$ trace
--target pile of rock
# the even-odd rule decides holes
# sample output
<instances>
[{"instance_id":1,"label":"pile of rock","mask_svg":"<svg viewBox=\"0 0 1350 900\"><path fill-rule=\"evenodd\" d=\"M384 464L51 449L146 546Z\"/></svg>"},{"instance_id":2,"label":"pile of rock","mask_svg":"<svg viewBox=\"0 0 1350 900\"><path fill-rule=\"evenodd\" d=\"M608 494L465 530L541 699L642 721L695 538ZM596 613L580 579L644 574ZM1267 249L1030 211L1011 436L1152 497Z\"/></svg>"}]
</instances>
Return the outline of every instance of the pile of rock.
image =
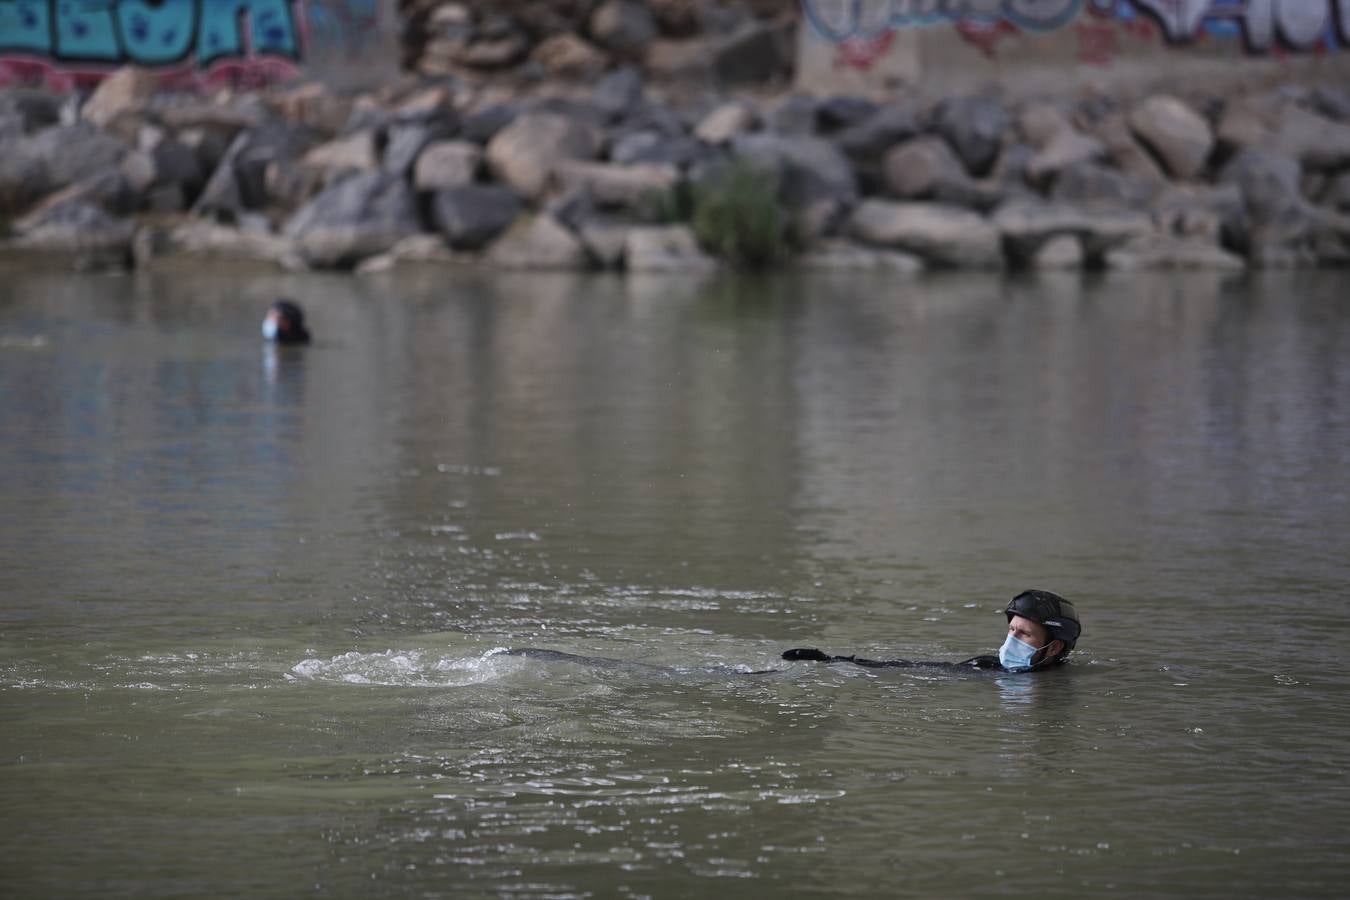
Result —
<instances>
[{"instance_id":1,"label":"pile of rock","mask_svg":"<svg viewBox=\"0 0 1350 900\"><path fill-rule=\"evenodd\" d=\"M1232 98L1006 102L989 96L951 98L926 108L909 101L783 94L757 101L715 92L678 104L652 86L635 67L620 67L575 90L503 90L452 79L418 79L374 93L338 97L318 84L210 99L158 92L153 75L129 68L107 78L83 104L35 91L0 92L0 231L7 254L33 260L42 251L82 265L156 266L213 259L293 267L380 269L406 261L476 262L527 268L703 269L713 266L686 225L670 224L671 196L741 163L770 173L801 265L821 268L1210 267L1342 265L1350 261L1350 94L1336 87L1300 87Z\"/></svg>"},{"instance_id":2,"label":"pile of rock","mask_svg":"<svg viewBox=\"0 0 1350 900\"><path fill-rule=\"evenodd\" d=\"M617 65L637 65L650 77L740 83L781 81L790 75L795 50L793 25L798 15L798 4L766 0L748 3L697 0L402 0L404 68L425 76L478 80L508 75L521 80L594 77Z\"/></svg>"}]
</instances>

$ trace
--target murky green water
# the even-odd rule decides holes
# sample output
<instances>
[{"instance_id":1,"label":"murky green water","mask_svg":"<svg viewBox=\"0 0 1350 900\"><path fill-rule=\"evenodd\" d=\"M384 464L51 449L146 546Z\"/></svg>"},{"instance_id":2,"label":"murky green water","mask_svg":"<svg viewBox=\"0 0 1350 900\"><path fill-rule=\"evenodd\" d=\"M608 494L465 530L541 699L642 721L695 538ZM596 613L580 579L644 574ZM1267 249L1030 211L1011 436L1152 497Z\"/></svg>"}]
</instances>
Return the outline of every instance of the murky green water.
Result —
<instances>
[{"instance_id":1,"label":"murky green water","mask_svg":"<svg viewBox=\"0 0 1350 900\"><path fill-rule=\"evenodd\" d=\"M328 896L1340 896L1350 875L1346 738L1350 736L1350 278L1343 273L1218 276L722 280L451 276L395 279L6 275L0 288L0 896ZM879 670L778 661L782 648L807 645L880 657L963 658L1001 643L1003 603L1030 585L1075 599L1086 628L1072 667L1035 676ZM318 341L300 352L264 348L257 329L265 304L286 292L308 307ZM543 647L625 661L619 668L493 655L494 647Z\"/></svg>"}]
</instances>

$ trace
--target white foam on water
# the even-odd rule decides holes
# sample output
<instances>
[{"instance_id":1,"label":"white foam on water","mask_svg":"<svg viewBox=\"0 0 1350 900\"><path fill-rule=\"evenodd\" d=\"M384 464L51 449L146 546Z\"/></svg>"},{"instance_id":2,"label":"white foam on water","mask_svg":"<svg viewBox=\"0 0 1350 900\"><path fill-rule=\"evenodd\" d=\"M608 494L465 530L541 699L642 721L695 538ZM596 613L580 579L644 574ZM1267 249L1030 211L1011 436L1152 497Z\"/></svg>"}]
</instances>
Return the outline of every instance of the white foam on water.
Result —
<instances>
[{"instance_id":1,"label":"white foam on water","mask_svg":"<svg viewBox=\"0 0 1350 900\"><path fill-rule=\"evenodd\" d=\"M482 683L498 677L497 668L487 661L503 648L497 648L479 656L466 658L444 657L422 650L388 650L366 653L351 651L326 659L313 658L302 660L291 667L287 679L365 685L407 687L461 687Z\"/></svg>"}]
</instances>

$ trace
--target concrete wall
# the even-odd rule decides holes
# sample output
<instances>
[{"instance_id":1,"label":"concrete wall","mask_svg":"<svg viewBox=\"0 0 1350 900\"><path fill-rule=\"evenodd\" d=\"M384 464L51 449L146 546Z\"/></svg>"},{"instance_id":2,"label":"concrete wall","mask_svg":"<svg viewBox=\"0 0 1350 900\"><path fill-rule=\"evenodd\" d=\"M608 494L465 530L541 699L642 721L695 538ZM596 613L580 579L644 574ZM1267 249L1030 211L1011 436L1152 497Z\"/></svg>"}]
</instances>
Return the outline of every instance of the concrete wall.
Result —
<instances>
[{"instance_id":1,"label":"concrete wall","mask_svg":"<svg viewBox=\"0 0 1350 900\"><path fill-rule=\"evenodd\" d=\"M1350 0L802 0L797 76L798 87L818 93L877 93L903 86L928 96L996 89L1019 95L1058 93L1084 88L1137 93L1160 88L1221 90L1295 80L1350 83Z\"/></svg>"},{"instance_id":2,"label":"concrete wall","mask_svg":"<svg viewBox=\"0 0 1350 900\"><path fill-rule=\"evenodd\" d=\"M319 77L334 84L367 83L397 71L397 17L392 0L105 0L90 3L67 0L0 0L0 82L39 82L62 90L83 85L124 64L134 64L161 69L167 79L202 84L224 83L256 85L301 75Z\"/></svg>"}]
</instances>

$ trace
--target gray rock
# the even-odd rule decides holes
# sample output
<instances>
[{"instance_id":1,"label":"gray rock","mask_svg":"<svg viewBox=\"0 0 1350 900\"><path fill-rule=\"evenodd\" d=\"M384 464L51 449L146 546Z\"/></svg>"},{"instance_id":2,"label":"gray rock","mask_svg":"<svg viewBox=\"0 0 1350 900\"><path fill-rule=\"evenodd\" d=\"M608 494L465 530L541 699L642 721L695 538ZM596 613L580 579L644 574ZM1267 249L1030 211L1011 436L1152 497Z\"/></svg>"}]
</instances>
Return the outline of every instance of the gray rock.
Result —
<instances>
[{"instance_id":1,"label":"gray rock","mask_svg":"<svg viewBox=\"0 0 1350 900\"><path fill-rule=\"evenodd\" d=\"M426 145L418 157L415 167L413 180L415 188L420 191L434 191L474 183L482 163L484 152L480 145L467 141L437 141Z\"/></svg>"},{"instance_id":2,"label":"gray rock","mask_svg":"<svg viewBox=\"0 0 1350 900\"><path fill-rule=\"evenodd\" d=\"M1133 131L1162 161L1168 173L1177 178L1194 179L1203 169L1215 144L1215 138L1206 120L1177 98L1156 94L1131 109L1128 120Z\"/></svg>"},{"instance_id":3,"label":"gray rock","mask_svg":"<svg viewBox=\"0 0 1350 900\"><path fill-rule=\"evenodd\" d=\"M366 259L356 267L357 274L368 275L389 271L407 263L422 264L467 264L478 261L475 255L457 253L448 247L438 234L416 234L402 239L386 252Z\"/></svg>"},{"instance_id":4,"label":"gray rock","mask_svg":"<svg viewBox=\"0 0 1350 900\"><path fill-rule=\"evenodd\" d=\"M592 104L603 112L608 120L612 121L621 119L631 115L642 105L645 85L640 73L635 67L625 66L604 75L592 90L591 99Z\"/></svg>"},{"instance_id":5,"label":"gray rock","mask_svg":"<svg viewBox=\"0 0 1350 900\"><path fill-rule=\"evenodd\" d=\"M361 130L318 145L309 150L300 161L301 165L338 173L358 171L371 172L379 166L379 154L376 134L371 130Z\"/></svg>"},{"instance_id":6,"label":"gray rock","mask_svg":"<svg viewBox=\"0 0 1350 900\"><path fill-rule=\"evenodd\" d=\"M802 94L791 94L774 104L765 117L767 127L777 133L796 136L812 136L816 131L818 102L813 98Z\"/></svg>"},{"instance_id":7,"label":"gray rock","mask_svg":"<svg viewBox=\"0 0 1350 900\"><path fill-rule=\"evenodd\" d=\"M1291 104L1284 107L1276 127L1262 144L1270 149L1294 156L1309 170L1336 171L1350 166L1350 124L1335 121Z\"/></svg>"},{"instance_id":8,"label":"gray rock","mask_svg":"<svg viewBox=\"0 0 1350 900\"><path fill-rule=\"evenodd\" d=\"M1065 168L1056 178L1050 196L1057 202L1072 204L1101 204L1118 207L1144 208L1158 191L1158 183L1091 162L1084 162Z\"/></svg>"},{"instance_id":9,"label":"gray rock","mask_svg":"<svg viewBox=\"0 0 1350 900\"><path fill-rule=\"evenodd\" d=\"M23 88L9 88L0 94L0 117L12 117L19 127L17 136L41 130L59 123L62 98L46 91Z\"/></svg>"},{"instance_id":10,"label":"gray rock","mask_svg":"<svg viewBox=\"0 0 1350 900\"><path fill-rule=\"evenodd\" d=\"M1028 103L1018 111L1016 119L1017 129L1024 141L1037 150L1045 148L1058 134L1073 127L1066 114L1058 105L1044 101Z\"/></svg>"},{"instance_id":11,"label":"gray rock","mask_svg":"<svg viewBox=\"0 0 1350 900\"><path fill-rule=\"evenodd\" d=\"M702 154L702 147L698 141L687 136L670 137L655 131L639 131L620 136L611 147L609 153L610 161L619 164L647 163L670 164L680 167L686 167Z\"/></svg>"},{"instance_id":12,"label":"gray rock","mask_svg":"<svg viewBox=\"0 0 1350 900\"><path fill-rule=\"evenodd\" d=\"M635 0L606 0L592 14L589 21L589 30L592 37L597 43L609 50L623 54L635 54L640 51L657 36L656 24L651 12L646 5Z\"/></svg>"},{"instance_id":13,"label":"gray rock","mask_svg":"<svg viewBox=\"0 0 1350 900\"><path fill-rule=\"evenodd\" d=\"M1309 100L1313 109L1321 115L1341 123L1350 123L1350 91L1328 85L1319 85L1312 90Z\"/></svg>"},{"instance_id":14,"label":"gray rock","mask_svg":"<svg viewBox=\"0 0 1350 900\"><path fill-rule=\"evenodd\" d=\"M157 142L152 152L157 174L156 184L180 187L185 197L193 197L199 192L205 181L205 173L195 152L189 147L174 139L169 138Z\"/></svg>"},{"instance_id":15,"label":"gray rock","mask_svg":"<svg viewBox=\"0 0 1350 900\"><path fill-rule=\"evenodd\" d=\"M490 105L467 116L463 121L460 134L461 138L484 146L499 132L512 123L520 113L515 107L504 105Z\"/></svg>"},{"instance_id":16,"label":"gray rock","mask_svg":"<svg viewBox=\"0 0 1350 900\"><path fill-rule=\"evenodd\" d=\"M1084 265L1085 255L1081 241L1075 234L1060 234L1049 237L1032 255L1028 263L1030 268L1038 270L1052 270L1079 269Z\"/></svg>"},{"instance_id":17,"label":"gray rock","mask_svg":"<svg viewBox=\"0 0 1350 900\"><path fill-rule=\"evenodd\" d=\"M590 262L585 247L575 235L549 215L541 214L519 221L488 248L487 261L504 268L538 270L581 270L589 268Z\"/></svg>"},{"instance_id":18,"label":"gray rock","mask_svg":"<svg viewBox=\"0 0 1350 900\"><path fill-rule=\"evenodd\" d=\"M564 192L585 191L603 209L623 209L644 219L656 215L680 180L679 170L674 165L650 164L625 165L575 160L561 160L553 168L554 183Z\"/></svg>"},{"instance_id":19,"label":"gray rock","mask_svg":"<svg viewBox=\"0 0 1350 900\"><path fill-rule=\"evenodd\" d=\"M818 242L796 258L795 265L802 270L829 272L883 271L901 274L918 274L925 270L924 262L920 257L903 251L865 246L848 240L835 238Z\"/></svg>"},{"instance_id":20,"label":"gray rock","mask_svg":"<svg viewBox=\"0 0 1350 900\"><path fill-rule=\"evenodd\" d=\"M1127 175L1161 185L1166 177L1153 158L1136 140L1124 115L1114 113L1099 120L1093 128L1093 133L1105 146L1107 155L1115 167Z\"/></svg>"},{"instance_id":21,"label":"gray rock","mask_svg":"<svg viewBox=\"0 0 1350 900\"><path fill-rule=\"evenodd\" d=\"M0 157L0 212L20 210L39 197L57 191L93 176L116 169L128 151L127 146L117 139L98 131L88 124L53 127L9 141Z\"/></svg>"},{"instance_id":22,"label":"gray rock","mask_svg":"<svg viewBox=\"0 0 1350 900\"><path fill-rule=\"evenodd\" d=\"M1044 183L1051 180L1066 168L1099 159L1105 154L1105 146L1097 138L1086 135L1074 129L1067 129L1058 133L1026 162L1025 177L1033 183Z\"/></svg>"},{"instance_id":23,"label":"gray rock","mask_svg":"<svg viewBox=\"0 0 1350 900\"><path fill-rule=\"evenodd\" d=\"M385 171L406 176L410 172L423 148L432 142L448 140L458 133L458 123L451 113L438 109L434 114L399 119L391 124L386 133L386 143L382 162Z\"/></svg>"},{"instance_id":24,"label":"gray rock","mask_svg":"<svg viewBox=\"0 0 1350 900\"><path fill-rule=\"evenodd\" d=\"M1060 235L1073 235L1080 240L1089 259L1096 260L1108 249L1136 237L1154 233L1155 227L1149 215L1135 210L1110 208L1101 206L1083 207L1060 203L1020 200L1002 204L990 218L990 224L1001 236L1003 244L1014 262L1030 261L1046 241Z\"/></svg>"},{"instance_id":25,"label":"gray rock","mask_svg":"<svg viewBox=\"0 0 1350 900\"><path fill-rule=\"evenodd\" d=\"M294 126L281 122L272 122L240 135L242 142L238 148L233 147L227 152L228 164L237 189L240 202L244 209L264 209L270 204L266 184L268 166L274 164L288 165L299 159L318 142L318 135L312 129ZM222 160L221 167L227 165L226 160Z\"/></svg>"},{"instance_id":26,"label":"gray rock","mask_svg":"<svg viewBox=\"0 0 1350 900\"><path fill-rule=\"evenodd\" d=\"M712 271L719 265L713 258L704 253L691 229L682 225L635 227L627 233L624 256L627 270L633 273L655 273L668 272L684 274L692 274Z\"/></svg>"},{"instance_id":27,"label":"gray rock","mask_svg":"<svg viewBox=\"0 0 1350 900\"><path fill-rule=\"evenodd\" d=\"M877 103L865 97L849 95L837 95L825 99L818 107L818 119L821 129L826 132L834 132L857 125L874 116L881 109Z\"/></svg>"},{"instance_id":28,"label":"gray rock","mask_svg":"<svg viewBox=\"0 0 1350 900\"><path fill-rule=\"evenodd\" d=\"M701 120L694 130L695 137L707 143L716 145L724 144L741 135L749 133L758 123L758 115L754 108L746 103L733 101L719 105Z\"/></svg>"},{"instance_id":29,"label":"gray rock","mask_svg":"<svg viewBox=\"0 0 1350 900\"><path fill-rule=\"evenodd\" d=\"M476 185L465 185L437 191L432 202L432 219L449 246L456 249L474 250L485 246L510 226L521 212L523 204L514 193L500 186Z\"/></svg>"},{"instance_id":30,"label":"gray rock","mask_svg":"<svg viewBox=\"0 0 1350 900\"><path fill-rule=\"evenodd\" d=\"M575 33L565 32L549 36L539 43L530 54L530 61L550 76L572 80L593 79L603 72L609 61L608 54L591 44Z\"/></svg>"},{"instance_id":31,"label":"gray rock","mask_svg":"<svg viewBox=\"0 0 1350 900\"><path fill-rule=\"evenodd\" d=\"M114 254L129 257L130 245L135 226L130 222L112 217L97 204L82 199L53 204L12 224L16 235L12 244L35 250L75 254L110 251Z\"/></svg>"},{"instance_id":32,"label":"gray rock","mask_svg":"<svg viewBox=\"0 0 1350 900\"><path fill-rule=\"evenodd\" d=\"M813 137L795 137L766 133L758 133L737 138L732 145L733 156L754 166L779 173L779 198L790 207L803 207L823 199L833 200L848 205L857 200L858 188L853 169L844 155L829 140Z\"/></svg>"},{"instance_id":33,"label":"gray rock","mask_svg":"<svg viewBox=\"0 0 1350 900\"><path fill-rule=\"evenodd\" d=\"M200 219L188 219L180 222L143 226L137 230L132 243L132 252L136 268L151 270L178 266L185 267L217 262L230 263L258 263L271 267L298 268L299 261L289 240L278 235L223 226Z\"/></svg>"},{"instance_id":34,"label":"gray rock","mask_svg":"<svg viewBox=\"0 0 1350 900\"><path fill-rule=\"evenodd\" d=\"M553 166L561 159L593 160L599 147L600 137L596 129L585 123L552 113L529 113L519 117L495 136L487 147L487 162L495 177L529 200L540 200L548 186Z\"/></svg>"},{"instance_id":35,"label":"gray rock","mask_svg":"<svg viewBox=\"0 0 1350 900\"><path fill-rule=\"evenodd\" d=\"M863 162L879 161L890 148L921 133L921 124L912 106L907 103L894 103L874 110L872 114L834 134L833 139L837 146L852 159Z\"/></svg>"},{"instance_id":36,"label":"gray rock","mask_svg":"<svg viewBox=\"0 0 1350 900\"><path fill-rule=\"evenodd\" d=\"M891 149L883 159L883 176L889 193L898 199L917 200L934 200L938 202L983 209L993 206L1000 196L996 189L976 183L967 173L964 166L943 138L931 135L904 142Z\"/></svg>"},{"instance_id":37,"label":"gray rock","mask_svg":"<svg viewBox=\"0 0 1350 900\"><path fill-rule=\"evenodd\" d=\"M1009 113L1000 101L990 96L971 96L943 101L936 110L935 129L951 144L972 175L985 175L992 169L1004 140L1004 134L1012 123Z\"/></svg>"},{"instance_id":38,"label":"gray rock","mask_svg":"<svg viewBox=\"0 0 1350 900\"><path fill-rule=\"evenodd\" d=\"M366 257L386 251L402 238L420 230L414 195L402 177L386 172L357 173L335 183L298 210L286 223L283 233L294 240L297 251L310 265L328 267L352 265Z\"/></svg>"},{"instance_id":39,"label":"gray rock","mask_svg":"<svg viewBox=\"0 0 1350 900\"><path fill-rule=\"evenodd\" d=\"M1244 209L1242 193L1235 184L1227 184L1216 187L1193 185L1174 185L1163 189L1151 204L1152 215L1159 232L1182 237L1200 237L1217 244L1224 231L1224 223L1241 219Z\"/></svg>"},{"instance_id":40,"label":"gray rock","mask_svg":"<svg viewBox=\"0 0 1350 900\"><path fill-rule=\"evenodd\" d=\"M158 88L159 77L153 70L130 66L118 69L102 79L80 109L81 118L100 128L106 128L118 115L140 111L147 104Z\"/></svg>"},{"instance_id":41,"label":"gray rock","mask_svg":"<svg viewBox=\"0 0 1350 900\"><path fill-rule=\"evenodd\" d=\"M1103 258L1107 268L1119 270L1196 269L1240 271L1246 267L1245 261L1240 257L1221 248L1212 241L1195 237L1183 238L1155 234L1139 236L1107 251Z\"/></svg>"},{"instance_id":42,"label":"gray rock","mask_svg":"<svg viewBox=\"0 0 1350 900\"><path fill-rule=\"evenodd\" d=\"M119 165L119 171L126 180L128 187L137 194L141 194L147 191L154 185L158 175L153 153L137 150L125 156Z\"/></svg>"},{"instance_id":43,"label":"gray rock","mask_svg":"<svg viewBox=\"0 0 1350 900\"><path fill-rule=\"evenodd\" d=\"M900 249L916 254L932 265L947 267L995 269L1004 266L999 231L982 216L962 208L926 203L899 203L869 199L862 202L854 212L850 221L850 229L853 235L867 243Z\"/></svg>"}]
</instances>

